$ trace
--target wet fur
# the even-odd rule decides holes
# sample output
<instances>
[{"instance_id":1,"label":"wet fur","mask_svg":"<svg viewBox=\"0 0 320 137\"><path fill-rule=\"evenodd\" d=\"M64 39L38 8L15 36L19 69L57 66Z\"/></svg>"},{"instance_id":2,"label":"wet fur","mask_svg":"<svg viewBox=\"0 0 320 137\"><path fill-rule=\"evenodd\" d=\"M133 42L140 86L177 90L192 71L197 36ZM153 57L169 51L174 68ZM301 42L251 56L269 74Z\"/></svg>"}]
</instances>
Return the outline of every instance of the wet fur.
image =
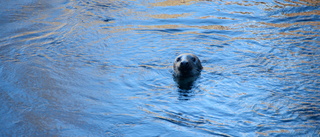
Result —
<instances>
[{"instance_id":1,"label":"wet fur","mask_svg":"<svg viewBox=\"0 0 320 137\"><path fill-rule=\"evenodd\" d=\"M173 65L174 73L174 79L177 83L180 89L191 89L192 86L194 81L197 79L200 74L203 67L202 68L201 62L197 56L193 54L189 53L185 53L178 56L177 56Z\"/></svg>"}]
</instances>

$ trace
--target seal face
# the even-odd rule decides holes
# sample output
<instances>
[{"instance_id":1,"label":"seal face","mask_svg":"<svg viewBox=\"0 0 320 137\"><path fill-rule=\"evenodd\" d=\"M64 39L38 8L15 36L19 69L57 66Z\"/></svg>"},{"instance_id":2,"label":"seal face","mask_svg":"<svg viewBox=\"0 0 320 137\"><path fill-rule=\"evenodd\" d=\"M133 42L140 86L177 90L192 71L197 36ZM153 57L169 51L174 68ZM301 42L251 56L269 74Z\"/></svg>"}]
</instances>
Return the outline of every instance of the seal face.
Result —
<instances>
[{"instance_id":1,"label":"seal face","mask_svg":"<svg viewBox=\"0 0 320 137\"><path fill-rule=\"evenodd\" d=\"M199 76L202 69L203 68L199 59L196 55L189 53L185 53L176 57L175 61L173 65L174 73L174 78L177 83L181 89L191 89L191 87L193 83L197 78Z\"/></svg>"},{"instance_id":2,"label":"seal face","mask_svg":"<svg viewBox=\"0 0 320 137\"><path fill-rule=\"evenodd\" d=\"M199 59L196 55L189 53L185 53L176 57L175 61L173 66L175 75L177 77L190 77L194 76L199 75L202 69L203 68Z\"/></svg>"}]
</instances>

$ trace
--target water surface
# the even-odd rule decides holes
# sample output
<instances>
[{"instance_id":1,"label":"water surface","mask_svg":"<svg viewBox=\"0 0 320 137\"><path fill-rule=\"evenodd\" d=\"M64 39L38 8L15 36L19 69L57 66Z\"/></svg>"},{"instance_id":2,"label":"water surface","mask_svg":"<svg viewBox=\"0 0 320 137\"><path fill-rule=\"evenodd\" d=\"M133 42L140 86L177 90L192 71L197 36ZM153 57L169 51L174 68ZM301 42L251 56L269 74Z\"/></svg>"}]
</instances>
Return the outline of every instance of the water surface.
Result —
<instances>
[{"instance_id":1,"label":"water surface","mask_svg":"<svg viewBox=\"0 0 320 137\"><path fill-rule=\"evenodd\" d=\"M0 113L0 136L176 136L320 136L320 58L319 35L320 18L319 1L307 0L242 1L187 0L138 0L134 1L96 0L64 1L19 0L17 1L0 1L0 98L1 102ZM172 64L176 56L186 52L193 53L199 56L204 69L191 90L180 90L172 78Z\"/></svg>"}]
</instances>

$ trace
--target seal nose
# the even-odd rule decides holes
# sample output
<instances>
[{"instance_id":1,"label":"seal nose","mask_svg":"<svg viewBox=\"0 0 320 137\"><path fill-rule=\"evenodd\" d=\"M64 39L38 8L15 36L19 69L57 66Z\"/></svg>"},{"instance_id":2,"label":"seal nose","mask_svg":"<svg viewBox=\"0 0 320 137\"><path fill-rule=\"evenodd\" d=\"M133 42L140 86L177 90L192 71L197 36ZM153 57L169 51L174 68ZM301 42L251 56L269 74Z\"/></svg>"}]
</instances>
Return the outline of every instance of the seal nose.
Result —
<instances>
[{"instance_id":1,"label":"seal nose","mask_svg":"<svg viewBox=\"0 0 320 137\"><path fill-rule=\"evenodd\" d=\"M189 62L187 61L182 61L180 65L184 67L185 67L189 65Z\"/></svg>"}]
</instances>

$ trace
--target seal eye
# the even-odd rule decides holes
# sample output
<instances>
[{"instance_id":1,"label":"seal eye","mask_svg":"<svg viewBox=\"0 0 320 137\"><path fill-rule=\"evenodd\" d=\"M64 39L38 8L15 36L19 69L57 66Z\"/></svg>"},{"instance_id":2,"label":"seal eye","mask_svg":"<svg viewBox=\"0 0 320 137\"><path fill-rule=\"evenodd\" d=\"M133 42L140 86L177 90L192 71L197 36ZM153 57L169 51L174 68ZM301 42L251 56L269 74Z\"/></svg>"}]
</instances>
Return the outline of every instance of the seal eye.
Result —
<instances>
[{"instance_id":1,"label":"seal eye","mask_svg":"<svg viewBox=\"0 0 320 137\"><path fill-rule=\"evenodd\" d=\"M196 58L193 57L191 58L193 62L196 62Z\"/></svg>"},{"instance_id":2,"label":"seal eye","mask_svg":"<svg viewBox=\"0 0 320 137\"><path fill-rule=\"evenodd\" d=\"M179 57L175 60L178 62L181 61L181 57Z\"/></svg>"}]
</instances>

